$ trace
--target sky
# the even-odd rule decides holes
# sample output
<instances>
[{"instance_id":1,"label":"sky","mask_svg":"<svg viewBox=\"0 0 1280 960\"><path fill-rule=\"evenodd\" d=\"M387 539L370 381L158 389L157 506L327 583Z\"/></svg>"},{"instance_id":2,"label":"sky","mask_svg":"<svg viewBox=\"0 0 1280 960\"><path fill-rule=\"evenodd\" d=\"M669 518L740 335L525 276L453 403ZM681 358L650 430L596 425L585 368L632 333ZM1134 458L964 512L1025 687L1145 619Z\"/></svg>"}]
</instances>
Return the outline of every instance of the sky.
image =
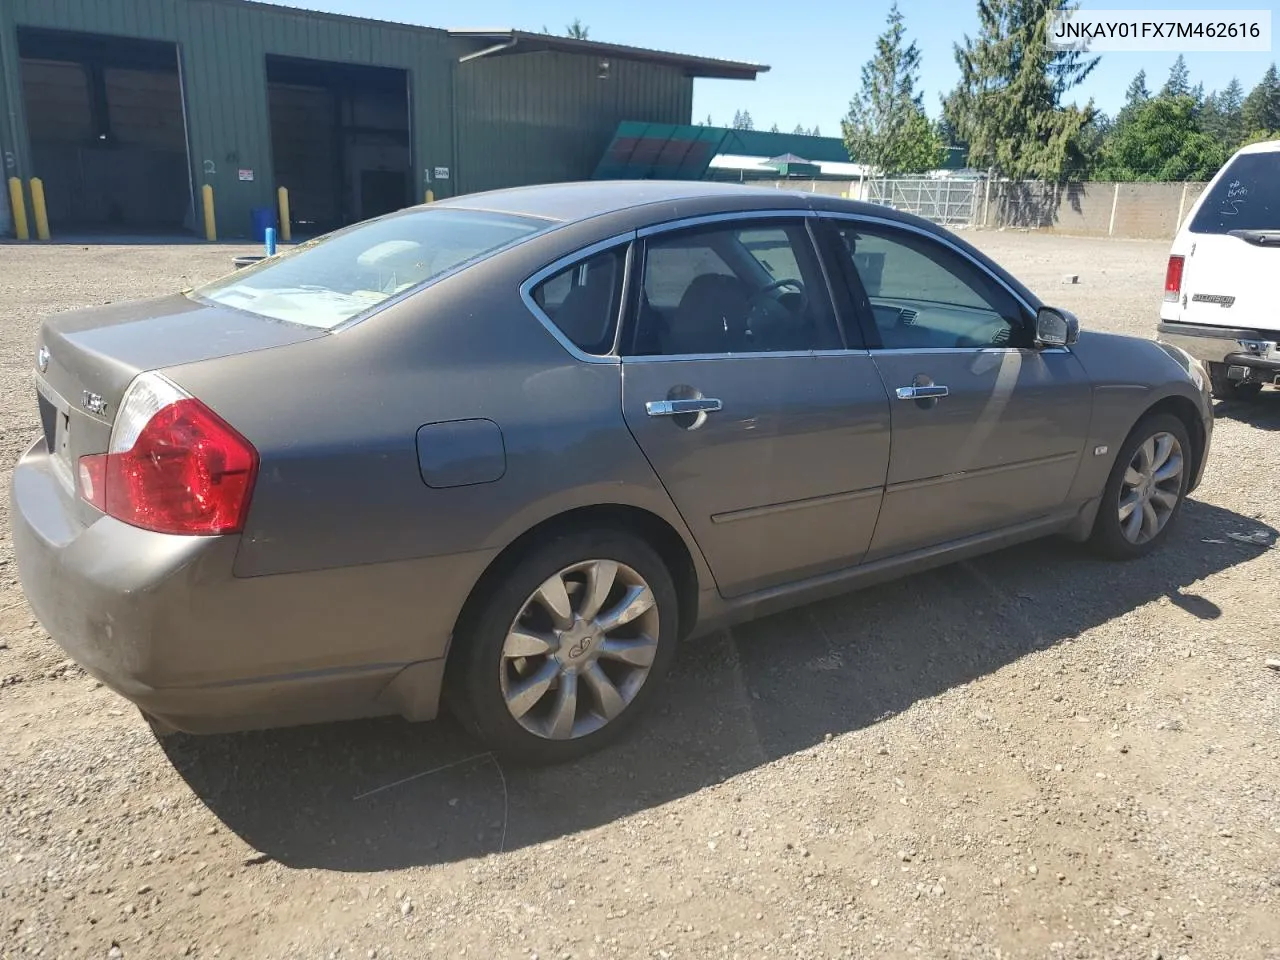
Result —
<instances>
[{"instance_id":1,"label":"sky","mask_svg":"<svg viewBox=\"0 0 1280 960\"><path fill-rule=\"evenodd\" d=\"M709 114L716 125L728 125L739 108L749 111L756 129L767 129L775 122L783 131L817 126L824 135L839 135L839 122L860 85L861 66L872 56L876 37L883 31L890 0L811 0L793 3L759 0L538 0L468 0L464 4L434 5L417 0L270 0L292 6L444 28L475 27L511 28L560 33L576 18L589 28L590 39L770 65L771 69L755 81L695 80L694 120L702 123ZM939 96L952 88L958 77L952 45L977 31L975 0L899 0L908 36L919 44L925 107L932 117L940 114ZM1279 54L1274 34L1280 33L1280 0L1084 0L1083 9L1212 9L1228 5L1237 9L1271 9L1274 47L1270 53L1185 53L1193 86L1202 81L1207 92L1223 88L1236 75L1248 93ZM1092 98L1096 106L1112 115L1122 104L1125 89L1138 70L1145 69L1151 91L1163 84L1177 53L1114 53L1104 55L1090 77L1071 94L1081 105Z\"/></svg>"}]
</instances>

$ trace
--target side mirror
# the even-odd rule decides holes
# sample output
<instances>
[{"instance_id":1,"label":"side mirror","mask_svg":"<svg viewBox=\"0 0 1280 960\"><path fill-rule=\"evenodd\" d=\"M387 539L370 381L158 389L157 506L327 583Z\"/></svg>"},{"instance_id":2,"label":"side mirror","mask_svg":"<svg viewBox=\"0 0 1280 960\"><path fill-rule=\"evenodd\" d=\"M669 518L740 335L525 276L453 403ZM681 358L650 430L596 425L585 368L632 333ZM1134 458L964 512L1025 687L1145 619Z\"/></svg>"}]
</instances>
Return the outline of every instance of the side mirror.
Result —
<instances>
[{"instance_id":1,"label":"side mirror","mask_svg":"<svg viewBox=\"0 0 1280 960\"><path fill-rule=\"evenodd\" d=\"M1045 306L1039 309L1036 319L1036 342L1038 346L1045 347L1069 346L1077 342L1081 326L1075 315L1064 309Z\"/></svg>"}]
</instances>

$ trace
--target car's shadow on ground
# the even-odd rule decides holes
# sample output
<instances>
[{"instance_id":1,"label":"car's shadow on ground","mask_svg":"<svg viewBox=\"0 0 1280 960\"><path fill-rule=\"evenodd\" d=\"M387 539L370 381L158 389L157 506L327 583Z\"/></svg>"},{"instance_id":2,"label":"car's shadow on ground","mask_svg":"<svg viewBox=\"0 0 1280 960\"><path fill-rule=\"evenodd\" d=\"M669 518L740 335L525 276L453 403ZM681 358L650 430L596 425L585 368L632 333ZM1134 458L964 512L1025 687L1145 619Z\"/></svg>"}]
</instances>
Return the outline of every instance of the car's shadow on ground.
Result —
<instances>
[{"instance_id":1,"label":"car's shadow on ground","mask_svg":"<svg viewBox=\"0 0 1280 960\"><path fill-rule=\"evenodd\" d=\"M498 764L447 719L417 726L391 719L218 737L167 739L164 748L180 773L215 814L252 846L288 866L369 871L465 859L568 835L665 803L833 736L871 726L919 701L973 680L1165 595L1192 621L1219 617L1220 609L1191 588L1200 579L1255 557L1262 548L1233 541L1226 534L1258 531L1258 522L1198 501L1188 501L1176 534L1159 552L1122 566L1094 559L1080 548L1057 540L1039 542L775 616L684 646L658 708L621 744L576 764L538 771Z\"/></svg>"},{"instance_id":2,"label":"car's shadow on ground","mask_svg":"<svg viewBox=\"0 0 1280 960\"><path fill-rule=\"evenodd\" d=\"M1275 431L1280 430L1280 389L1265 389L1254 398L1242 401L1218 401L1214 408L1215 418L1225 420L1233 420L1258 429Z\"/></svg>"}]
</instances>

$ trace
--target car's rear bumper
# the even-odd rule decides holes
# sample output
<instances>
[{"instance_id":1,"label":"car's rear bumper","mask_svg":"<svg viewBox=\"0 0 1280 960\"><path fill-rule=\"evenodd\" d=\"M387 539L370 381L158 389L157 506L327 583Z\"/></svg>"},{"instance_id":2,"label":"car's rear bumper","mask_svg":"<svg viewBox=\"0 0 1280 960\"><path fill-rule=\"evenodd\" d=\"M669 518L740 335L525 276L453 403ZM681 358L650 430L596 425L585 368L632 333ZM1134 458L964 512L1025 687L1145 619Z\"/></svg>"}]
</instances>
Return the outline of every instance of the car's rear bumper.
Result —
<instances>
[{"instance_id":1,"label":"car's rear bumper","mask_svg":"<svg viewBox=\"0 0 1280 960\"><path fill-rule=\"evenodd\" d=\"M54 471L43 438L28 449L15 468L11 488L11 525L20 580L32 609L54 640L92 675L163 722L188 732L216 732L399 713L413 719L431 719L436 712L450 632L458 609L490 557L484 553L273 576L237 579L231 573L240 538L173 536L148 532L105 516L86 526L75 519L71 495Z\"/></svg>"},{"instance_id":2,"label":"car's rear bumper","mask_svg":"<svg viewBox=\"0 0 1280 960\"><path fill-rule=\"evenodd\" d=\"M1158 325L1157 339L1179 347L1201 362L1230 366L1235 365L1247 367L1252 370L1280 372L1280 332L1266 329L1223 327L1164 321Z\"/></svg>"}]
</instances>

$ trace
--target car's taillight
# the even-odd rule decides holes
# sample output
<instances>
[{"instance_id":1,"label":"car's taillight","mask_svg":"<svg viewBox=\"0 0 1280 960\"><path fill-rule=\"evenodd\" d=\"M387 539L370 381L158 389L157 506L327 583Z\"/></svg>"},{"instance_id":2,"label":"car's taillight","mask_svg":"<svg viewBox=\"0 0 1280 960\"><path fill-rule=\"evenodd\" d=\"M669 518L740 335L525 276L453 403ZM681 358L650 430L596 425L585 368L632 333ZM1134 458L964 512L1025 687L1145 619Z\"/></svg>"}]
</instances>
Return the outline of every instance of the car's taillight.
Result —
<instances>
[{"instance_id":1,"label":"car's taillight","mask_svg":"<svg viewBox=\"0 0 1280 960\"><path fill-rule=\"evenodd\" d=\"M1178 301L1181 291L1185 258L1181 255L1171 255L1168 261L1165 282L1164 300L1168 302L1174 302Z\"/></svg>"},{"instance_id":2,"label":"car's taillight","mask_svg":"<svg viewBox=\"0 0 1280 960\"><path fill-rule=\"evenodd\" d=\"M135 526L162 533L208 535L236 533L243 527L258 467L258 454L249 442L209 408L160 375L148 373L138 377L126 393L114 423L108 453L80 458L78 477L81 496L108 515Z\"/></svg>"}]
</instances>

